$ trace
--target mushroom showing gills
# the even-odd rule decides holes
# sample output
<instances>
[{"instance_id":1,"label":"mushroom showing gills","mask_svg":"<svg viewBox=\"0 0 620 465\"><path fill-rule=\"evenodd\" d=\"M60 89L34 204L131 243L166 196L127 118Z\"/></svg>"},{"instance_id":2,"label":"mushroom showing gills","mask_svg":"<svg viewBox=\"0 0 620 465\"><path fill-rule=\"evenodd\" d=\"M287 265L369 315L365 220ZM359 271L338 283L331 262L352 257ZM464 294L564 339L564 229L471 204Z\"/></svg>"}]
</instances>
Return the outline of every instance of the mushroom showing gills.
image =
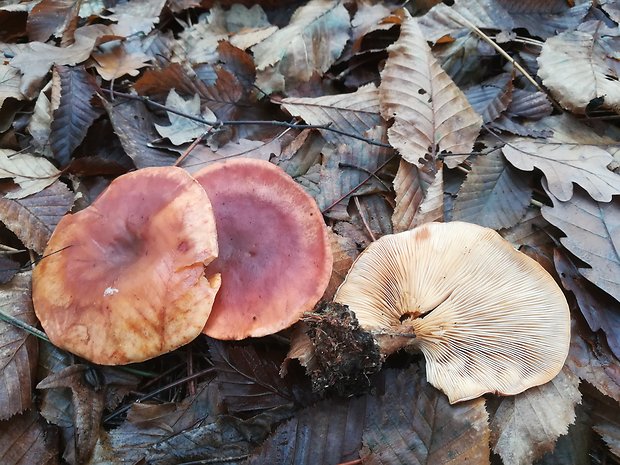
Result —
<instances>
[{"instance_id":1,"label":"mushroom showing gills","mask_svg":"<svg viewBox=\"0 0 620 465\"><path fill-rule=\"evenodd\" d=\"M311 310L324 292L331 274L332 256L322 215L314 200L285 172L269 162L245 158L213 164L194 174L211 199L216 219L220 256L206 269L212 273L222 273L222 286L216 298L212 312L204 329L205 334L218 339L235 340L272 334L294 324L305 311Z\"/></svg>"},{"instance_id":2,"label":"mushroom showing gills","mask_svg":"<svg viewBox=\"0 0 620 465\"><path fill-rule=\"evenodd\" d=\"M33 300L35 311L52 343L96 363L110 365L142 361L172 350L191 341L200 334L209 315L220 281L219 275L204 276L205 266L217 256L217 238L214 218L208 197L203 188L180 167L142 169L116 178L92 205L77 213L65 216L58 224L45 250L45 258L40 261L33 273Z\"/></svg>"},{"instance_id":3,"label":"mushroom showing gills","mask_svg":"<svg viewBox=\"0 0 620 465\"><path fill-rule=\"evenodd\" d=\"M472 224L453 222L449 223L430 223L402 233L385 236L373 243L360 255L336 294L335 301L349 306L355 313L362 327L374 334L384 356L407 345L419 348L425 356L428 382L446 393L451 403L468 400L489 392L505 395L513 395L551 380L561 369L567 356L570 339L570 320L568 306L564 295L554 280L537 262L517 251L495 231Z\"/></svg>"}]
</instances>

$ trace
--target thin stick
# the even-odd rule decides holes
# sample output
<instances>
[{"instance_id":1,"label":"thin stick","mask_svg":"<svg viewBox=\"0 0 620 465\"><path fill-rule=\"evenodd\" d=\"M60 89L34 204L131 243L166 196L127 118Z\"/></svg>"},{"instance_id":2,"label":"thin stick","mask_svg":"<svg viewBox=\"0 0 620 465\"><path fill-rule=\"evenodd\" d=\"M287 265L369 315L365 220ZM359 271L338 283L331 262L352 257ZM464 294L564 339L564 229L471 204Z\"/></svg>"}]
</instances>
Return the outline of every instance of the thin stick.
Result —
<instances>
[{"instance_id":1,"label":"thin stick","mask_svg":"<svg viewBox=\"0 0 620 465\"><path fill-rule=\"evenodd\" d=\"M366 219L360 202L358 196L355 196L354 199L355 203L360 215L362 222L366 229L373 242L377 240L371 229Z\"/></svg>"},{"instance_id":2,"label":"thin stick","mask_svg":"<svg viewBox=\"0 0 620 465\"><path fill-rule=\"evenodd\" d=\"M0 310L0 320L4 321L27 332L28 333L41 339L47 342L51 343L51 342L45 333L23 321L16 318Z\"/></svg>"}]
</instances>

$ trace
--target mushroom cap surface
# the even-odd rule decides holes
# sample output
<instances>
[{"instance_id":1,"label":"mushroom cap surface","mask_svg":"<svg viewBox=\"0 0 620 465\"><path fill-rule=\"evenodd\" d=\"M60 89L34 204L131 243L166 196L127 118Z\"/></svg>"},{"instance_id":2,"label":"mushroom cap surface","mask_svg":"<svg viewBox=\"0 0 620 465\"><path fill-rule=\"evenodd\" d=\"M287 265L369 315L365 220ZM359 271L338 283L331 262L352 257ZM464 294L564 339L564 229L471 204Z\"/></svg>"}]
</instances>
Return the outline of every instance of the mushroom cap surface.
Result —
<instances>
[{"instance_id":1,"label":"mushroom cap surface","mask_svg":"<svg viewBox=\"0 0 620 465\"><path fill-rule=\"evenodd\" d=\"M384 236L372 244L360 255L336 294L335 301L349 306L355 313L361 326L375 334L385 355L407 345L413 345L422 351L427 362L427 377L429 382L446 393L451 403L471 399L490 392L506 395L513 395L551 380L561 369L567 356L570 342L570 316L566 298L554 279L536 261L514 249L510 243L493 230L469 223L453 222L449 223L429 223L402 233Z\"/></svg>"},{"instance_id":2,"label":"mushroom cap surface","mask_svg":"<svg viewBox=\"0 0 620 465\"><path fill-rule=\"evenodd\" d=\"M33 300L35 311L52 343L95 363L113 365L142 361L175 349L189 342L199 335L209 315L220 281L219 275L204 276L205 266L215 258L218 250L215 222L209 200L201 185L179 167L141 169L119 177L86 209L63 217L50 238L43 258L33 271Z\"/></svg>"},{"instance_id":3,"label":"mushroom cap surface","mask_svg":"<svg viewBox=\"0 0 620 465\"><path fill-rule=\"evenodd\" d=\"M254 159L243 158L212 164L193 175L202 184L212 202L219 238L219 257L208 266L208 271L222 274L222 286L215 300L213 310L204 329L204 333L217 339L235 340L272 334L294 324L305 311L311 310L323 294L329 281L332 267L332 256L326 229L321 212L313 199L285 172L269 162Z\"/></svg>"}]
</instances>

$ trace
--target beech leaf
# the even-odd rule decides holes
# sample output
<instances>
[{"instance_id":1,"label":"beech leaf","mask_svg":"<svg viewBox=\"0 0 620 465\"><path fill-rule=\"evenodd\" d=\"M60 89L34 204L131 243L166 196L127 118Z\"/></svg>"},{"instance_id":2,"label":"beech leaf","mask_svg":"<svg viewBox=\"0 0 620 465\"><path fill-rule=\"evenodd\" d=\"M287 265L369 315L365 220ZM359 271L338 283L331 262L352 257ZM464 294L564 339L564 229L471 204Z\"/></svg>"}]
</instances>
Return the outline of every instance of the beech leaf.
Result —
<instances>
[{"instance_id":1,"label":"beech leaf","mask_svg":"<svg viewBox=\"0 0 620 465\"><path fill-rule=\"evenodd\" d=\"M538 74L552 94L565 108L578 113L584 113L589 103L595 99L602 99L602 107L620 113L620 73L616 63L618 58L616 52L620 47L620 35L617 30L611 31L602 21L590 22L592 27L585 30L567 31L550 38L544 43L538 60L539 66Z\"/></svg>"},{"instance_id":2,"label":"beech leaf","mask_svg":"<svg viewBox=\"0 0 620 465\"><path fill-rule=\"evenodd\" d=\"M51 234L62 217L72 207L74 199L73 193L61 182L57 182L38 193L22 199L13 200L6 198L0 198L0 220L23 242L25 246L42 255Z\"/></svg>"},{"instance_id":3,"label":"beech leaf","mask_svg":"<svg viewBox=\"0 0 620 465\"><path fill-rule=\"evenodd\" d=\"M511 102L513 89L512 80L512 74L508 73L504 73L479 85L472 86L465 91L465 95L475 111L482 116L484 124L487 124L497 119L508 107Z\"/></svg>"},{"instance_id":4,"label":"beech leaf","mask_svg":"<svg viewBox=\"0 0 620 465\"><path fill-rule=\"evenodd\" d=\"M78 8L74 0L43 0L34 6L28 15L27 24L27 30L28 36L31 41L35 41L46 42L51 35L61 32L66 27L68 23L77 13Z\"/></svg>"},{"instance_id":5,"label":"beech leaf","mask_svg":"<svg viewBox=\"0 0 620 465\"><path fill-rule=\"evenodd\" d=\"M338 130L363 137L365 132L381 124L382 120L379 111L379 91L373 83L359 88L355 93L331 95L314 98L287 98L282 100L282 106L291 114L302 118L307 124L316 125L327 125ZM352 142L350 137L327 130L320 131L326 141L336 144L341 143L346 144Z\"/></svg>"},{"instance_id":6,"label":"beech leaf","mask_svg":"<svg viewBox=\"0 0 620 465\"><path fill-rule=\"evenodd\" d=\"M59 177L61 173L53 164L43 157L25 153L19 153L9 149L0 149L0 178L12 178L14 182L21 186L19 190L12 191L5 194L5 198L10 199L21 199L41 191L54 183Z\"/></svg>"},{"instance_id":7,"label":"beech leaf","mask_svg":"<svg viewBox=\"0 0 620 465\"><path fill-rule=\"evenodd\" d=\"M6 322L0 321L0 419L6 419L31 407L32 401L32 391L38 354L38 348L36 339L24 331ZM31 273L19 273L9 283L0 285L0 311L31 325L35 325L37 321L32 305L30 294Z\"/></svg>"},{"instance_id":8,"label":"beech leaf","mask_svg":"<svg viewBox=\"0 0 620 465\"><path fill-rule=\"evenodd\" d=\"M545 453L552 450L558 437L568 432L568 426L575 421L575 405L581 402L581 394L578 389L579 379L565 367L553 380L541 386L531 388L518 395L498 399L496 407L490 415L491 441L494 452L500 455L505 465L530 465Z\"/></svg>"},{"instance_id":9,"label":"beech leaf","mask_svg":"<svg viewBox=\"0 0 620 465\"><path fill-rule=\"evenodd\" d=\"M382 396L369 398L366 416L366 425L363 435L364 448L361 454L363 463L370 465L456 465L466 463L474 465L489 464L489 429L487 423L488 418L483 397L454 405L450 405L446 396L430 385L422 374L411 368L397 374L390 372L386 372L385 392Z\"/></svg>"},{"instance_id":10,"label":"beech leaf","mask_svg":"<svg viewBox=\"0 0 620 465\"><path fill-rule=\"evenodd\" d=\"M612 162L613 158L608 151L598 146L549 140L540 140L521 138L502 147L503 153L510 163L520 170L531 171L536 167L544 173L548 183L549 189L554 196L561 201L568 201L573 194L573 183L577 183L586 190L596 201L609 202L613 195L620 194L620 176L606 168Z\"/></svg>"},{"instance_id":11,"label":"beech leaf","mask_svg":"<svg viewBox=\"0 0 620 465\"><path fill-rule=\"evenodd\" d=\"M454 205L452 219L474 223L494 229L508 228L518 223L525 213L532 196L532 188L528 186L528 176L524 173L520 173L506 163L500 151L496 150L485 155L478 156L472 163L472 167L461 187Z\"/></svg>"},{"instance_id":12,"label":"beech leaf","mask_svg":"<svg viewBox=\"0 0 620 465\"><path fill-rule=\"evenodd\" d=\"M56 66L55 71L59 74L61 88L59 106L53 113L53 119L51 123L50 144L54 156L62 166L66 166L70 161L73 152L83 140L89 128L101 112L91 104L91 99L98 91L98 87L94 80L83 67Z\"/></svg>"},{"instance_id":13,"label":"beech leaf","mask_svg":"<svg viewBox=\"0 0 620 465\"><path fill-rule=\"evenodd\" d=\"M428 156L435 160L440 153L459 155L445 157L445 164L452 169L467 157L480 130L482 119L472 108L464 94L454 83L437 62L426 42L427 38L422 34L416 19L405 13L399 40L388 48L389 55L384 69L381 75L380 96L381 114L387 120L395 119L388 131L389 141L401 154L406 161L421 166L420 160Z\"/></svg>"},{"instance_id":14,"label":"beech leaf","mask_svg":"<svg viewBox=\"0 0 620 465\"><path fill-rule=\"evenodd\" d=\"M592 268L579 268L580 274L620 302L620 197L616 196L612 202L606 203L596 202L581 192L576 192L570 201L563 202L552 197L553 207L543 206L542 213L545 219L561 230L567 236L560 239L561 243L576 256L587 263Z\"/></svg>"},{"instance_id":15,"label":"beech leaf","mask_svg":"<svg viewBox=\"0 0 620 465\"><path fill-rule=\"evenodd\" d=\"M58 441L55 429L46 425L42 418L35 412L29 412L13 417L9 420L0 422L0 462L4 465L53 465L58 463Z\"/></svg>"}]
</instances>

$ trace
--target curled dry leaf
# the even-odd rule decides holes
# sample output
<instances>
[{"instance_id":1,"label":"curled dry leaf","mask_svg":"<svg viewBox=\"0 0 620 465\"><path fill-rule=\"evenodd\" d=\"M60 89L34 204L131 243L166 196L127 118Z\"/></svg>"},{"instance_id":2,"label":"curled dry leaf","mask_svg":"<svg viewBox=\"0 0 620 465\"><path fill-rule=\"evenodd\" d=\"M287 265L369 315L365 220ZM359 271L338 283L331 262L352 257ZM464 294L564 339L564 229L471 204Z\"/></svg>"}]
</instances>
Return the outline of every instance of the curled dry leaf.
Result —
<instances>
[{"instance_id":1,"label":"curled dry leaf","mask_svg":"<svg viewBox=\"0 0 620 465\"><path fill-rule=\"evenodd\" d=\"M620 34L615 30L610 30L603 21L587 23L590 27L577 30L564 32L548 39L543 45L538 61L540 67L538 73L544 84L564 107L576 113L584 113L589 103L597 98L602 101L601 108L608 109L620 113L620 69L617 64L617 57L612 51L620 48Z\"/></svg>"},{"instance_id":2,"label":"curled dry leaf","mask_svg":"<svg viewBox=\"0 0 620 465\"><path fill-rule=\"evenodd\" d=\"M491 444L494 452L500 455L505 465L530 465L545 453L552 450L558 437L568 432L568 426L575 421L575 405L581 402L581 394L578 388L580 380L566 368L550 382L541 386L532 388L516 396L498 399L490 409Z\"/></svg>"},{"instance_id":3,"label":"curled dry leaf","mask_svg":"<svg viewBox=\"0 0 620 465\"><path fill-rule=\"evenodd\" d=\"M530 176L519 172L506 162L499 149L487 154L478 156L472 163L472 167L458 192L458 196L454 204L452 220L466 221L494 229L508 228L518 223L525 213L531 199L533 189L528 185Z\"/></svg>"},{"instance_id":4,"label":"curled dry leaf","mask_svg":"<svg viewBox=\"0 0 620 465\"><path fill-rule=\"evenodd\" d=\"M389 56L381 76L382 81L379 88L381 113L386 120L395 120L388 131L389 141L401 154L406 161L421 167L420 160L429 157L434 161L440 153L448 155L445 160L446 166L453 168L467 157L479 132L482 121L481 117L473 110L466 97L440 66L426 42L427 38L423 34L416 20L407 13L403 13L406 15L401 26L401 32L398 41L388 48Z\"/></svg>"},{"instance_id":5,"label":"curled dry leaf","mask_svg":"<svg viewBox=\"0 0 620 465\"><path fill-rule=\"evenodd\" d=\"M0 321L0 420L6 419L31 407L32 401L32 392L38 353L38 347L36 339L24 331L6 322ZM0 311L20 320L29 325L35 325L36 321L30 296L31 284L31 273L20 273L15 276L11 282L0 285Z\"/></svg>"},{"instance_id":6,"label":"curled dry leaf","mask_svg":"<svg viewBox=\"0 0 620 465\"><path fill-rule=\"evenodd\" d=\"M39 254L42 254L54 229L65 213L71 209L74 199L73 193L61 182L57 182L33 195L20 199L13 200L6 198L0 198L0 221L20 239L26 247L33 250Z\"/></svg>"},{"instance_id":7,"label":"curled dry leaf","mask_svg":"<svg viewBox=\"0 0 620 465\"><path fill-rule=\"evenodd\" d=\"M541 209L545 219L564 232L567 236L560 239L562 243L569 251L588 264L592 268L579 268L579 273L620 302L620 196L614 197L613 201L606 203L596 202L584 193L577 191L570 200L564 202L552 197L553 207L545 206Z\"/></svg>"}]
</instances>

